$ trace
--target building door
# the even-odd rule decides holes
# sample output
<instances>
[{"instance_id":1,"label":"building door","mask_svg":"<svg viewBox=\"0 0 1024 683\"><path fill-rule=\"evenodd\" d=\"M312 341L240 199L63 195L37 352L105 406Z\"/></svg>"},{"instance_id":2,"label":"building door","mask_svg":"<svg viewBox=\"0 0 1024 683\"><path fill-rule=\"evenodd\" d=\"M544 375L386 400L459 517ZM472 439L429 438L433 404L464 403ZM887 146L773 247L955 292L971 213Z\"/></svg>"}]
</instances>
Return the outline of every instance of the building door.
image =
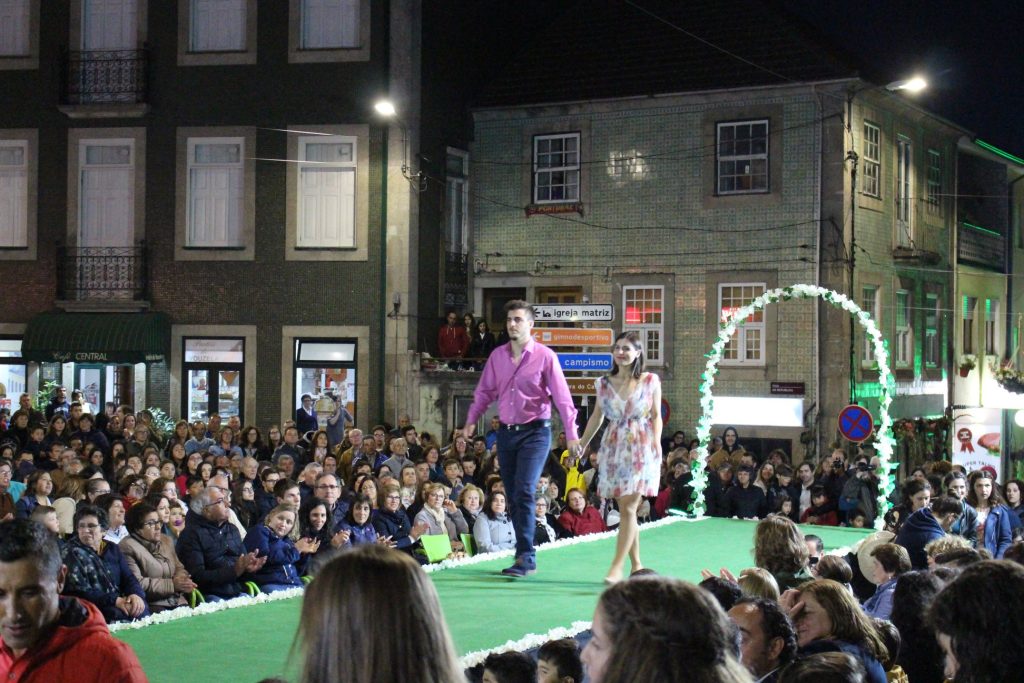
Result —
<instances>
[{"instance_id":1,"label":"building door","mask_svg":"<svg viewBox=\"0 0 1024 683\"><path fill-rule=\"evenodd\" d=\"M82 141L80 148L80 195L78 247L73 264L79 298L131 298L133 294L134 270L134 151L132 140Z\"/></svg>"},{"instance_id":2,"label":"building door","mask_svg":"<svg viewBox=\"0 0 1024 683\"><path fill-rule=\"evenodd\" d=\"M137 46L137 0L82 0L82 51L134 50Z\"/></svg>"},{"instance_id":3,"label":"building door","mask_svg":"<svg viewBox=\"0 0 1024 683\"><path fill-rule=\"evenodd\" d=\"M483 316L487 321L492 333L497 339L506 327L506 315L503 308L507 302L514 299L525 299L526 293L525 288L487 288L483 290Z\"/></svg>"}]
</instances>

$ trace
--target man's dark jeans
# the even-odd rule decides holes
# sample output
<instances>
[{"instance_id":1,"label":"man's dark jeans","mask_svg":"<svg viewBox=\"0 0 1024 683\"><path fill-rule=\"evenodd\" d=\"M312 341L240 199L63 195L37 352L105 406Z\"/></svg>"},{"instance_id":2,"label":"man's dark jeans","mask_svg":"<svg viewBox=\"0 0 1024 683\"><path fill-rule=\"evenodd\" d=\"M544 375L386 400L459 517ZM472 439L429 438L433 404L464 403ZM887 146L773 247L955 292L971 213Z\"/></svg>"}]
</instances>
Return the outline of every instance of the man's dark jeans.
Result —
<instances>
[{"instance_id":1,"label":"man's dark jeans","mask_svg":"<svg viewBox=\"0 0 1024 683\"><path fill-rule=\"evenodd\" d=\"M516 558L519 563L531 569L536 567L534 540L536 526L535 517L535 496L537 483L546 460L551 441L551 427L538 426L532 429L517 431L499 427L497 442L500 472L509 502L509 513L516 535Z\"/></svg>"}]
</instances>

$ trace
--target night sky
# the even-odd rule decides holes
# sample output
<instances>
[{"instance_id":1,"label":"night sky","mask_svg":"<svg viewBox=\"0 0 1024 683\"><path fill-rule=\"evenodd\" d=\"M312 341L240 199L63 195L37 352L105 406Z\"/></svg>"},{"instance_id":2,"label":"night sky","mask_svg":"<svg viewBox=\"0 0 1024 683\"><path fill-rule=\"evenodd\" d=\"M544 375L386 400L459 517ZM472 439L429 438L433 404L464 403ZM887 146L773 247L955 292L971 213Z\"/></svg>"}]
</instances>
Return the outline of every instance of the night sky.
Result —
<instances>
[{"instance_id":1,"label":"night sky","mask_svg":"<svg viewBox=\"0 0 1024 683\"><path fill-rule=\"evenodd\" d=\"M838 2L834 0L782 0L783 7L802 17L843 49L877 71L874 81L883 83L920 74L929 82L929 89L914 97L925 107L970 130L978 137L1018 156L1024 156L1024 4L1018 0L995 1L907 0L863 0L859 2Z\"/></svg>"}]
</instances>

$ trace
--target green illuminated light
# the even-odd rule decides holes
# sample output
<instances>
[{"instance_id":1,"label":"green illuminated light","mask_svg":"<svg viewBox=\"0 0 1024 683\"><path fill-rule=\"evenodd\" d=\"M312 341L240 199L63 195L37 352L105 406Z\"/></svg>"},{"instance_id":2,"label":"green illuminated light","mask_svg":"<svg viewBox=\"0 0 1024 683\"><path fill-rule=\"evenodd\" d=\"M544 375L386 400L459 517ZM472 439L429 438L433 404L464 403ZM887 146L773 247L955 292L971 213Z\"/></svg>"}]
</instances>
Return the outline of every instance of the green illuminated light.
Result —
<instances>
[{"instance_id":1,"label":"green illuminated light","mask_svg":"<svg viewBox=\"0 0 1024 683\"><path fill-rule=\"evenodd\" d=\"M1024 165L1024 159L1022 159L981 140L976 138L974 141L977 145L1017 164Z\"/></svg>"},{"instance_id":2,"label":"green illuminated light","mask_svg":"<svg viewBox=\"0 0 1024 683\"><path fill-rule=\"evenodd\" d=\"M1000 233L977 225L962 221L962 225L971 229L991 235L999 237L1003 237Z\"/></svg>"}]
</instances>

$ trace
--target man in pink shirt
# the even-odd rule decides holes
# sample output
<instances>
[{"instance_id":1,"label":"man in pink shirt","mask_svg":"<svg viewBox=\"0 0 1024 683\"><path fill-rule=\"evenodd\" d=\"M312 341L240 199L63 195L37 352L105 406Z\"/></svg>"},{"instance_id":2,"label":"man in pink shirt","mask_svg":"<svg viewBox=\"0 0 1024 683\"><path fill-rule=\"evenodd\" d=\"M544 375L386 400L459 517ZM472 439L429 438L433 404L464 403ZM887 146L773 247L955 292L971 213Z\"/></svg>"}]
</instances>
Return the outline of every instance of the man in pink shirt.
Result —
<instances>
[{"instance_id":1,"label":"man in pink shirt","mask_svg":"<svg viewBox=\"0 0 1024 683\"><path fill-rule=\"evenodd\" d=\"M555 353L533 340L534 313L531 304L521 300L512 300L505 305L509 342L495 349L485 366L462 432L468 440L472 437L477 421L492 403L497 402L500 423L497 440L501 476L511 502L509 512L516 534L516 561L501 573L513 577L523 577L536 571L536 556L533 543L535 530L535 491L551 442L550 418L552 401L559 410L568 439L567 448L574 453L579 443L576 421L577 412Z\"/></svg>"}]
</instances>

